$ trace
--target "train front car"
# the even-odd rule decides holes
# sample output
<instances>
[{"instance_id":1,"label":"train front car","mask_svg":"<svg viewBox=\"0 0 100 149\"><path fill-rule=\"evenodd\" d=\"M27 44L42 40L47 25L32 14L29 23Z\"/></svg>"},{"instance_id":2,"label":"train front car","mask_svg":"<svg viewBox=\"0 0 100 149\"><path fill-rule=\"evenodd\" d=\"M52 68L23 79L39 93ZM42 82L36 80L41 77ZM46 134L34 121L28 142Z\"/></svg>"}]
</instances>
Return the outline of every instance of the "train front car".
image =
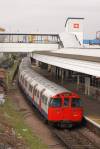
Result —
<instances>
[{"instance_id":1,"label":"train front car","mask_svg":"<svg viewBox=\"0 0 100 149\"><path fill-rule=\"evenodd\" d=\"M81 104L81 100L79 96L77 94L70 92L66 92L64 93L58 94L55 96L54 96L50 99L48 113L48 120L54 122L57 126L62 127L67 127L69 128L74 126L80 124L83 118L83 108Z\"/></svg>"}]
</instances>

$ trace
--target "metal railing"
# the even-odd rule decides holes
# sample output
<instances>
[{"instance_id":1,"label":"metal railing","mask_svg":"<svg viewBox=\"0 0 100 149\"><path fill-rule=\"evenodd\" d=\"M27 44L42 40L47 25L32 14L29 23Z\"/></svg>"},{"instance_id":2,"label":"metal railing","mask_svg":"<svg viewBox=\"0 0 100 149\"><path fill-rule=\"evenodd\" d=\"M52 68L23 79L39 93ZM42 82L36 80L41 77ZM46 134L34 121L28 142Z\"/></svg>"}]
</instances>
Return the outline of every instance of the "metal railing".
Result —
<instances>
[{"instance_id":1,"label":"metal railing","mask_svg":"<svg viewBox=\"0 0 100 149\"><path fill-rule=\"evenodd\" d=\"M60 43L60 39L58 34L13 34L9 33L11 34L5 33L4 34L0 34L0 43L32 43L36 44L34 43L38 44L36 43L41 44L59 44Z\"/></svg>"}]
</instances>

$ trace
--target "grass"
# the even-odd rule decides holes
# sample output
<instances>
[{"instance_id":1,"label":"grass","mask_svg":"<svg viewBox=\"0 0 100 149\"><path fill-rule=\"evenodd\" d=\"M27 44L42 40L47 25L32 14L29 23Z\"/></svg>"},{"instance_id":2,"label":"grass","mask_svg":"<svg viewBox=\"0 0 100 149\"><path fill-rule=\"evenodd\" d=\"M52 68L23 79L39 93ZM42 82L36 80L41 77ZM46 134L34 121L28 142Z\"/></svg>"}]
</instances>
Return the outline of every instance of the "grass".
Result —
<instances>
[{"instance_id":1,"label":"grass","mask_svg":"<svg viewBox=\"0 0 100 149\"><path fill-rule=\"evenodd\" d=\"M29 149L47 149L47 146L43 144L41 140L35 135L34 136L30 128L25 124L23 116L19 111L16 111L14 104L12 101L13 100L7 99L4 105L0 107L0 123L2 120L4 124L5 123L9 128L9 126L13 128L15 131L17 136L20 135L29 147ZM1 127L0 132L3 132L3 128L2 129Z\"/></svg>"},{"instance_id":2,"label":"grass","mask_svg":"<svg viewBox=\"0 0 100 149\"><path fill-rule=\"evenodd\" d=\"M5 131L5 127L13 128L15 130L16 134L19 138L19 135L25 142L26 146L28 146L28 149L47 149L47 146L44 144L42 142L34 133L33 135L31 128L28 127L25 123L22 113L20 111L16 110L16 107L12 100L8 97L7 98L5 104L1 106L0 104L0 132L4 132ZM8 90L8 92L12 91L8 89L13 89L12 84L12 82L13 76L17 67L17 66L19 63L17 60L11 68L10 67L6 74L6 83Z\"/></svg>"}]
</instances>

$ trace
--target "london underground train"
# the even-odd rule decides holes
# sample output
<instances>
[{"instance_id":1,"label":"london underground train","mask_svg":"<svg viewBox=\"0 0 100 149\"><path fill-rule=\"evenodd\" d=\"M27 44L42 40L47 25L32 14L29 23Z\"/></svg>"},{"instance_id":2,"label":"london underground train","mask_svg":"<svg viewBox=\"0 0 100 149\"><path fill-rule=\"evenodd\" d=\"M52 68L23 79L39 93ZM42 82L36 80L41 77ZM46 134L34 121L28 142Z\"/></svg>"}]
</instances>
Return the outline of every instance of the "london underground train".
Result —
<instances>
[{"instance_id":1,"label":"london underground train","mask_svg":"<svg viewBox=\"0 0 100 149\"><path fill-rule=\"evenodd\" d=\"M37 108L45 119L49 122L56 124L56 125L61 127L65 126L68 127L72 127L73 125L80 124L82 120L83 116L83 109L79 95L68 90L63 87L60 86L55 83L48 80L39 74L34 71L31 67L31 63L30 58L27 57L23 59L19 67L18 77L18 81L21 88L27 97L27 99L31 101L33 105Z\"/></svg>"}]
</instances>

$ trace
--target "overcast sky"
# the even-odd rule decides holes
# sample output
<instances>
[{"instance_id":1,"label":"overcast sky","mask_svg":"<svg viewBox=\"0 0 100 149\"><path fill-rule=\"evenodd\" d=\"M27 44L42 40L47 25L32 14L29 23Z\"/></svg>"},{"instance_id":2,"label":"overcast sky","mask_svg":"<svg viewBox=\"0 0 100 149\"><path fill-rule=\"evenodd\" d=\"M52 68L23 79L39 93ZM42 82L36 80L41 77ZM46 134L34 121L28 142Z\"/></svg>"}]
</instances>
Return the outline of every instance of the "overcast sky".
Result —
<instances>
[{"instance_id":1,"label":"overcast sky","mask_svg":"<svg viewBox=\"0 0 100 149\"><path fill-rule=\"evenodd\" d=\"M64 31L64 26L65 22L68 17L83 17L85 18L84 23L84 28L85 38L89 38L89 37L93 38L94 37L95 39L95 32L99 30L100 30L100 0L0 0L0 26L5 28L7 31L12 32L19 32L30 33L28 32L34 33L38 32L47 33L59 33Z\"/></svg>"}]
</instances>

